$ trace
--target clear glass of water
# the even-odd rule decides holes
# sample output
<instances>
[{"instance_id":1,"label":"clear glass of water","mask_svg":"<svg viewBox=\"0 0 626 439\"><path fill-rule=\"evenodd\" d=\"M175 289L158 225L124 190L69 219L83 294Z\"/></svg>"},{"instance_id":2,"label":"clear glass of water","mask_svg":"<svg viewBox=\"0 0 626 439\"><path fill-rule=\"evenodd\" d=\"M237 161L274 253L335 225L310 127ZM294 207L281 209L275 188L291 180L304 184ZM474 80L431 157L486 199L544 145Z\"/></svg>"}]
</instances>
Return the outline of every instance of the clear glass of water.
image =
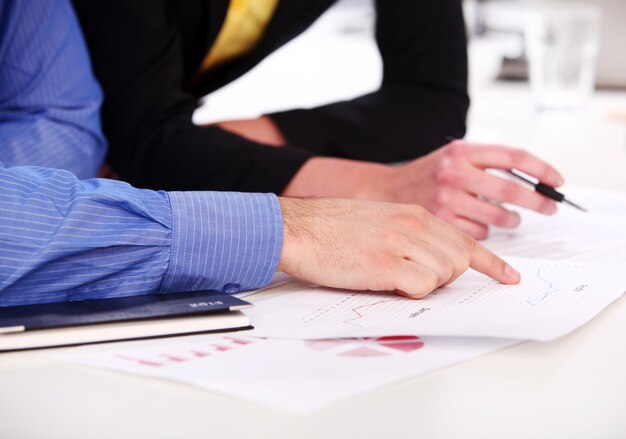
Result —
<instances>
[{"instance_id":1,"label":"clear glass of water","mask_svg":"<svg viewBox=\"0 0 626 439\"><path fill-rule=\"evenodd\" d=\"M525 38L529 61L530 83L535 105L538 110L576 110L584 107L594 90L596 62L599 49L601 10L598 6L586 3L570 2L549 2L542 4L536 4L528 9L525 26Z\"/></svg>"}]
</instances>

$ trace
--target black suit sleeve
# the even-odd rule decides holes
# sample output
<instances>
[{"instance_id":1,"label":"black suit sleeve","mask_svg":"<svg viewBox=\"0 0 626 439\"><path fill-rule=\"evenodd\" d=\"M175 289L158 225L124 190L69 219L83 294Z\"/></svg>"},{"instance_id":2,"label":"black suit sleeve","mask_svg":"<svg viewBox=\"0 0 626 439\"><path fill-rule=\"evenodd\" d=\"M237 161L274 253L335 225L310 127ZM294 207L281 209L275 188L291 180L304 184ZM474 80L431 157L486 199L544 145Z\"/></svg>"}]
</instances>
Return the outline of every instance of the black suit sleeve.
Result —
<instances>
[{"instance_id":1,"label":"black suit sleeve","mask_svg":"<svg viewBox=\"0 0 626 439\"><path fill-rule=\"evenodd\" d=\"M274 148L252 142L216 127L204 128L192 124L192 115L197 105L197 99L183 88L183 63L179 36L165 2L154 0L74 0L74 5L79 17L91 52L95 72L105 91L105 99L102 111L103 128L110 144L109 161L121 176L136 186L170 190L229 190L271 192L280 192L312 153L294 148Z\"/></svg>"},{"instance_id":2,"label":"black suit sleeve","mask_svg":"<svg viewBox=\"0 0 626 439\"><path fill-rule=\"evenodd\" d=\"M383 61L383 83L378 91L349 101L336 103L308 110L292 110L271 115L289 142L304 147L317 154L328 155L373 161L390 162L410 159L424 154L446 143L446 136L462 137L465 132L465 121L469 103L467 91L467 50L461 0L377 0L376 38Z\"/></svg>"}]
</instances>

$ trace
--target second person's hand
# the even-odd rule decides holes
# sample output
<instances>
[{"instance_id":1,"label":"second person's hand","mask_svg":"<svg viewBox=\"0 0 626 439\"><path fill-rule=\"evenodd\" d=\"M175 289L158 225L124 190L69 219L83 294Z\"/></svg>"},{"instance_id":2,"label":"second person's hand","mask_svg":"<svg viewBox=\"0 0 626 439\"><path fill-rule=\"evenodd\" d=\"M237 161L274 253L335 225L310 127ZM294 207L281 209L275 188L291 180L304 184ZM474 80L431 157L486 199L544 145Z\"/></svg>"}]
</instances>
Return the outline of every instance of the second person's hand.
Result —
<instances>
[{"instance_id":1,"label":"second person's hand","mask_svg":"<svg viewBox=\"0 0 626 439\"><path fill-rule=\"evenodd\" d=\"M315 157L306 162L294 177L284 192L284 196L331 196L417 204L477 239L485 239L490 225L508 228L516 227L520 221L519 214L495 203L505 202L549 215L558 210L554 201L514 181L487 173L487 169L517 169L550 186L558 187L563 184L563 179L556 169L544 161L524 150L502 146L474 144L461 141L455 141L425 156L402 165L394 166L350 160L325 157Z\"/></svg>"}]
</instances>

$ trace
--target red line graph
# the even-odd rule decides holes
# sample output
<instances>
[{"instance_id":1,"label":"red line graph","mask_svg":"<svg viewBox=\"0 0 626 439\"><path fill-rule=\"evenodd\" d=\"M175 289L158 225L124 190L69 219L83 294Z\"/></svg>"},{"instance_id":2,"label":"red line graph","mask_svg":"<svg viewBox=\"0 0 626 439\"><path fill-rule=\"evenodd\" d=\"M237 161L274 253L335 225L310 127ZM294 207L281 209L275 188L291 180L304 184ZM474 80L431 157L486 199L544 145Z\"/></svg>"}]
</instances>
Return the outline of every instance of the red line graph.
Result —
<instances>
[{"instance_id":1,"label":"red line graph","mask_svg":"<svg viewBox=\"0 0 626 439\"><path fill-rule=\"evenodd\" d=\"M358 326L361 326L352 322L363 318L365 316L359 310L370 307L376 306L384 303L400 301L404 299L396 298L394 299L386 299L375 302L368 304L358 306L351 309L350 311L357 315L354 317L346 320L342 323Z\"/></svg>"}]
</instances>

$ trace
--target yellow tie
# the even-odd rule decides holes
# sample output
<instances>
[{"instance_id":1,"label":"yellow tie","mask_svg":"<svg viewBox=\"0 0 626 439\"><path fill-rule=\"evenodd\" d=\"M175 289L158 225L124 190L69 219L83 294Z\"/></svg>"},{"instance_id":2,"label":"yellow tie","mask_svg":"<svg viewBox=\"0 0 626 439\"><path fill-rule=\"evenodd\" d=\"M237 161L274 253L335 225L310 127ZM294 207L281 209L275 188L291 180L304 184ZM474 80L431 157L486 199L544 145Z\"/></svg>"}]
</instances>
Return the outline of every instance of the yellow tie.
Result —
<instances>
[{"instance_id":1,"label":"yellow tie","mask_svg":"<svg viewBox=\"0 0 626 439\"><path fill-rule=\"evenodd\" d=\"M204 72L217 66L228 62L243 55L252 49L260 39L276 8L279 0L231 0L223 25L212 47L202 63L200 71Z\"/></svg>"}]
</instances>

